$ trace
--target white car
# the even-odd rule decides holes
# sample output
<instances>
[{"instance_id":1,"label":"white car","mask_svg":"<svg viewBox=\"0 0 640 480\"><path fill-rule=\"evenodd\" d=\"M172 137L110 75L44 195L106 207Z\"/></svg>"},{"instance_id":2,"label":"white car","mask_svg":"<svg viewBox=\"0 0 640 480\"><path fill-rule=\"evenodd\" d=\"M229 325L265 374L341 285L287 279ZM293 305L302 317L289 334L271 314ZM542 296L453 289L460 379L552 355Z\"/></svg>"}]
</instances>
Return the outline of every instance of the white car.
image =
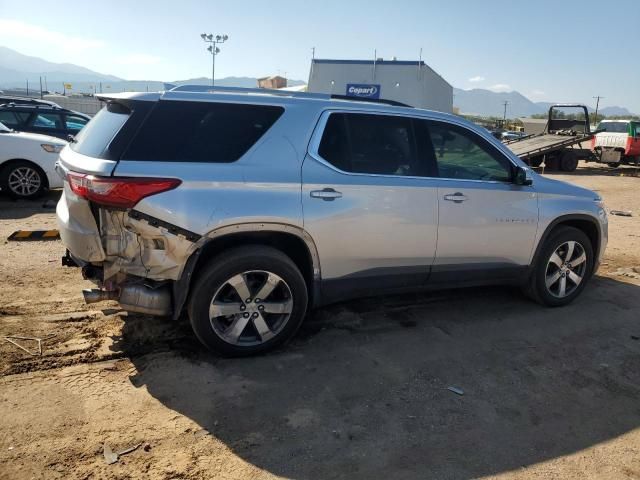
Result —
<instances>
[{"instance_id":1,"label":"white car","mask_svg":"<svg viewBox=\"0 0 640 480\"><path fill-rule=\"evenodd\" d=\"M55 170L55 163L61 150L68 143L55 137L39 134L13 131L0 122L0 189L14 198L28 199L38 197L45 189L61 188L63 184L62 180Z\"/></svg>"}]
</instances>

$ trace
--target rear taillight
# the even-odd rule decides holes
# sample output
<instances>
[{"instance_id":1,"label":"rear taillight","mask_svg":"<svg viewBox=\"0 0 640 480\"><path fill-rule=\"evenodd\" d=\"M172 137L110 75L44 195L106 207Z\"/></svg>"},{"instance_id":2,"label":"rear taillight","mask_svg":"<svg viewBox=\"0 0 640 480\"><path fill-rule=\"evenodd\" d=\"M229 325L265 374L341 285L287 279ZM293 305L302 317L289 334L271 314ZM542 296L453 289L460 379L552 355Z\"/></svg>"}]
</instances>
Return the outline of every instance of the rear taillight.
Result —
<instances>
[{"instance_id":1,"label":"rear taillight","mask_svg":"<svg viewBox=\"0 0 640 480\"><path fill-rule=\"evenodd\" d=\"M141 200L146 197L173 189L180 185L181 181L177 179L153 178L98 177L90 175L68 172L67 177L71 189L76 195L101 205L122 208L132 208Z\"/></svg>"}]
</instances>

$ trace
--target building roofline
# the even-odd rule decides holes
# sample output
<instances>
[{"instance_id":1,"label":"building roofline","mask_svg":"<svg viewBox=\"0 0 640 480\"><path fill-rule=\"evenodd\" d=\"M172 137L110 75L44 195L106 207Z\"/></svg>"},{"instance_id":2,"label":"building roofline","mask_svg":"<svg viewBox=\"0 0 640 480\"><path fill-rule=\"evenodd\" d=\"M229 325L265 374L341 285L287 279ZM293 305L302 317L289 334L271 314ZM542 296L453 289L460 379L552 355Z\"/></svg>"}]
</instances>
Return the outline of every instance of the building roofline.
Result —
<instances>
[{"instance_id":1,"label":"building roofline","mask_svg":"<svg viewBox=\"0 0 640 480\"><path fill-rule=\"evenodd\" d=\"M312 59L313 63L324 64L354 64L373 65L374 63L377 65L389 65L387 64L401 65L426 66L425 62L416 60L412 61L402 60L360 60L338 59Z\"/></svg>"},{"instance_id":2,"label":"building roofline","mask_svg":"<svg viewBox=\"0 0 640 480\"><path fill-rule=\"evenodd\" d=\"M348 65L385 65L418 66L427 68L453 89L453 86L441 75L428 65L422 60L415 60L411 61L405 60L360 60L338 59L316 59L312 59L312 64L325 64Z\"/></svg>"}]
</instances>

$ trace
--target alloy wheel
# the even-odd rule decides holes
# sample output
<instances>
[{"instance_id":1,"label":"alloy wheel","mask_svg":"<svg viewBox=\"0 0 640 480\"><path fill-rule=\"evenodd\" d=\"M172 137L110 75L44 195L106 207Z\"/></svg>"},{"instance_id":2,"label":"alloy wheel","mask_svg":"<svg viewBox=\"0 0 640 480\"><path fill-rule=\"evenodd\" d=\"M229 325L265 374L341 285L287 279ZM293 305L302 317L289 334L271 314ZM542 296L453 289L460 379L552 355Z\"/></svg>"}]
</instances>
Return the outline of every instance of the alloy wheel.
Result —
<instances>
[{"instance_id":1,"label":"alloy wheel","mask_svg":"<svg viewBox=\"0 0 640 480\"><path fill-rule=\"evenodd\" d=\"M42 180L39 172L33 168L25 166L21 166L11 171L8 176L8 188L16 195L26 197L30 196L36 193L40 188Z\"/></svg>"},{"instance_id":2,"label":"alloy wheel","mask_svg":"<svg viewBox=\"0 0 640 480\"><path fill-rule=\"evenodd\" d=\"M243 346L252 346L261 344L270 340L280 333L290 319L293 308L293 299L289 285L279 276L271 272L260 270L251 270L233 276L223 283L213 296L209 309L209 319L214 332L227 343Z\"/></svg>"},{"instance_id":3,"label":"alloy wheel","mask_svg":"<svg viewBox=\"0 0 640 480\"><path fill-rule=\"evenodd\" d=\"M545 284L547 289L550 294L557 298L563 298L572 294L578 287L584 279L587 265L587 256L584 248L579 242L573 241L567 241L557 247L548 260L545 275Z\"/></svg>"}]
</instances>

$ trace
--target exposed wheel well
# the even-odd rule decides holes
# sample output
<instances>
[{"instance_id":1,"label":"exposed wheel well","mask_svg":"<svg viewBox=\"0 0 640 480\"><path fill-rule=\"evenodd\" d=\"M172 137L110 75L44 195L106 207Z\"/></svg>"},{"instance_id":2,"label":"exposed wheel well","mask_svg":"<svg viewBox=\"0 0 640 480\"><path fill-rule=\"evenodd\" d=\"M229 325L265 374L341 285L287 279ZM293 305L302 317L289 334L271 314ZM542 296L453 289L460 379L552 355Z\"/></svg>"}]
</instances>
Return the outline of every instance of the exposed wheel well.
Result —
<instances>
[{"instance_id":1,"label":"exposed wheel well","mask_svg":"<svg viewBox=\"0 0 640 480\"><path fill-rule=\"evenodd\" d=\"M314 267L311 254L304 240L296 235L289 233L269 231L262 231L258 232L246 232L230 234L215 238L206 243L203 247L194 270L192 278L198 275L200 269L212 258L227 249L244 245L266 245L280 250L292 260L300 270L306 282L310 300L313 294Z\"/></svg>"},{"instance_id":2,"label":"exposed wheel well","mask_svg":"<svg viewBox=\"0 0 640 480\"><path fill-rule=\"evenodd\" d=\"M561 227L566 226L573 227L585 233L591 242L595 258L598 258L600 249L600 234L599 229L595 222L586 218L570 218L562 219L552 225L541 239L540 246L544 243L551 233Z\"/></svg>"},{"instance_id":3,"label":"exposed wheel well","mask_svg":"<svg viewBox=\"0 0 640 480\"><path fill-rule=\"evenodd\" d=\"M17 158L15 159L8 160L0 164L0 173L4 171L5 168L17 163L27 163L35 169L41 174L44 184L45 188L48 189L49 185L47 176L43 169L38 165L30 160Z\"/></svg>"}]
</instances>

